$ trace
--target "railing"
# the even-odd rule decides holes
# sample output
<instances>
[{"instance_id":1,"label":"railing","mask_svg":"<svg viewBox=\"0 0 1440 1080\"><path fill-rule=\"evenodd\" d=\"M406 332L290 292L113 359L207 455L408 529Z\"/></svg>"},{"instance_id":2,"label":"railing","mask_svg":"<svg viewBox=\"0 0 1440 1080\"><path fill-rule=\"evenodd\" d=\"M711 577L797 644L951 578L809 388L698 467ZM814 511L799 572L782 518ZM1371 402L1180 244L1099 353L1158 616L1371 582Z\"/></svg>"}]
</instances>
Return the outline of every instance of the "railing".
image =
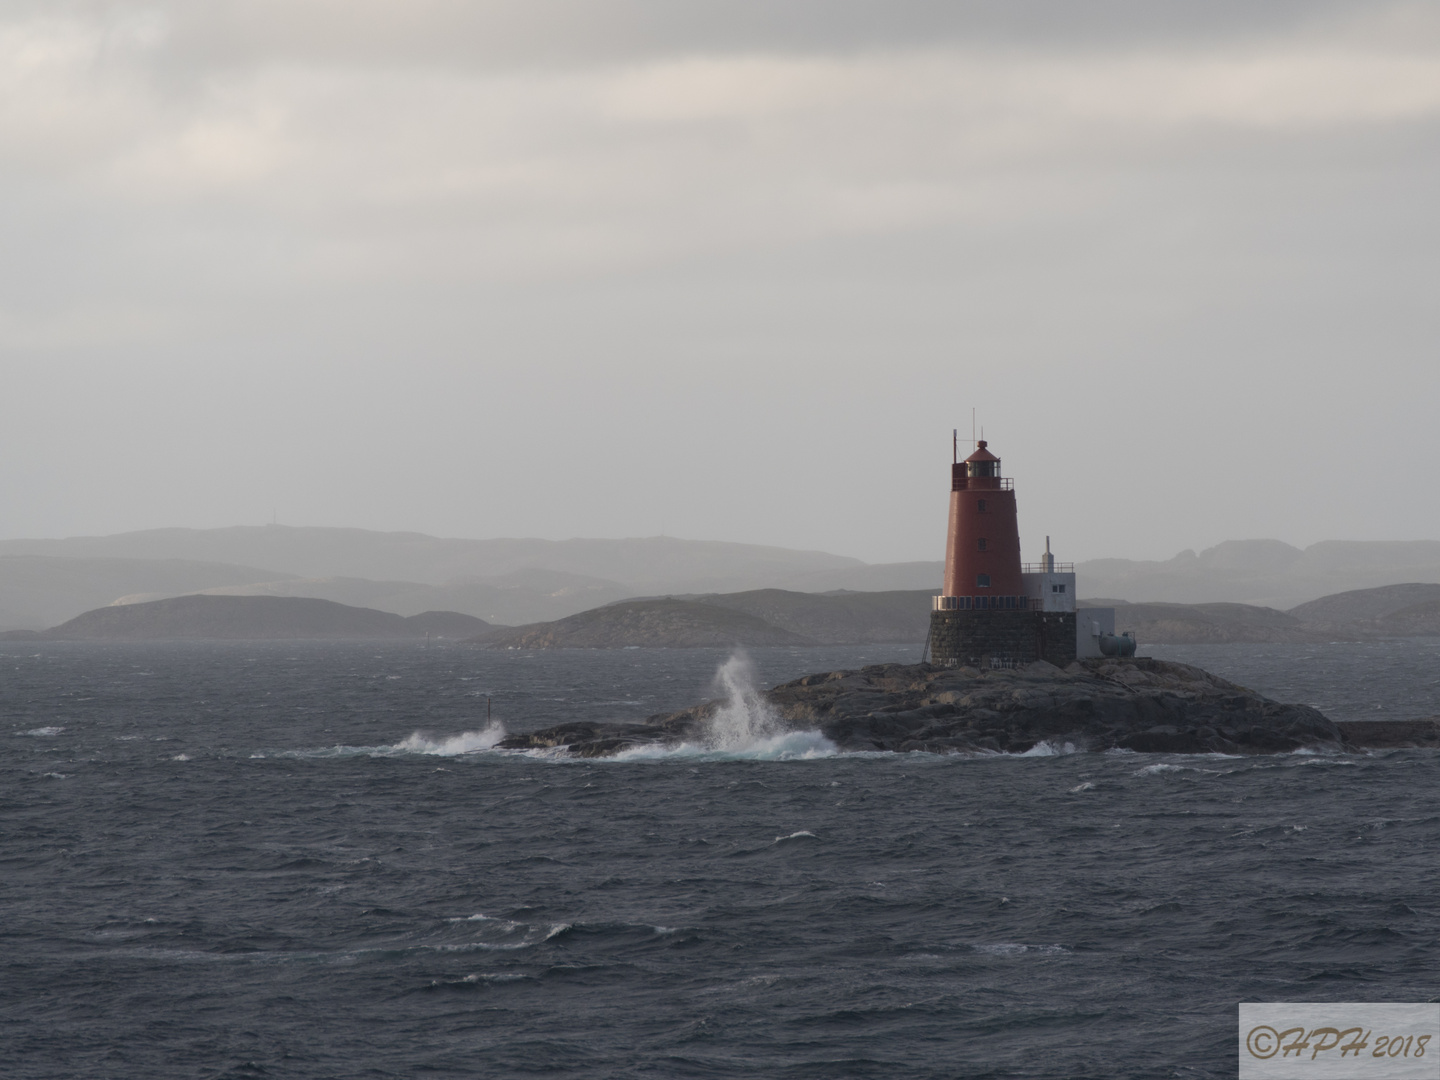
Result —
<instances>
[{"instance_id":1,"label":"railing","mask_svg":"<svg viewBox=\"0 0 1440 1080\"><path fill-rule=\"evenodd\" d=\"M1038 597L1014 596L1009 597L984 595L970 596L956 596L932 595L932 611L940 611L983 610L987 611L1008 610L1043 610L1043 599ZM1007 605L1007 599L1014 602Z\"/></svg>"},{"instance_id":2,"label":"railing","mask_svg":"<svg viewBox=\"0 0 1440 1080\"><path fill-rule=\"evenodd\" d=\"M1009 491L1014 489L1014 479L1007 477L970 477L954 476L952 480L952 490L989 491L1000 490Z\"/></svg>"},{"instance_id":3,"label":"railing","mask_svg":"<svg viewBox=\"0 0 1440 1080\"><path fill-rule=\"evenodd\" d=\"M1030 574L1047 573L1075 573L1074 563L1067 563L1055 562L1052 568L1047 570L1043 563L1030 563L1022 564L1022 573Z\"/></svg>"}]
</instances>

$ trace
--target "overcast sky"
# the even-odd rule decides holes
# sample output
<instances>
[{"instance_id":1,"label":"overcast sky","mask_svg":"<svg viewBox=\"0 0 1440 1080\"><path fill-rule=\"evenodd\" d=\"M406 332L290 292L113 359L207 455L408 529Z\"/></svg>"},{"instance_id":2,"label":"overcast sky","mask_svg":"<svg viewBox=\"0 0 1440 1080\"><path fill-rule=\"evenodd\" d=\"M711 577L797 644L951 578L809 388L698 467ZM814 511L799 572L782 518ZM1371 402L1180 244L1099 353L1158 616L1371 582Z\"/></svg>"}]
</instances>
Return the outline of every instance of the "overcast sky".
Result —
<instances>
[{"instance_id":1,"label":"overcast sky","mask_svg":"<svg viewBox=\"0 0 1440 1080\"><path fill-rule=\"evenodd\" d=\"M671 535L817 548L879 561L942 557L952 427L968 440L972 407L1017 486L1027 558L1051 535L1060 557L1163 557L1231 538L1440 539L1440 4L1114 3L587 0L254 0L143 4L0 3L0 537L64 536L176 525L345 525L473 537Z\"/></svg>"}]
</instances>

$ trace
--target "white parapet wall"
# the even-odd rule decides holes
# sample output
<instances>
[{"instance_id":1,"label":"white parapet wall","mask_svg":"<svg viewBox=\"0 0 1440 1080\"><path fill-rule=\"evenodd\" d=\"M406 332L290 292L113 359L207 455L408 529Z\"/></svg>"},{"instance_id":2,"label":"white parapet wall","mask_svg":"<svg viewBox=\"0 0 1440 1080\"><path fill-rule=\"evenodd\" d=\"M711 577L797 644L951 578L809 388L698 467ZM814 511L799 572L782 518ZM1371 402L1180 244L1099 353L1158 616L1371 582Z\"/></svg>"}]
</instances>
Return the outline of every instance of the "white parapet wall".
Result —
<instances>
[{"instance_id":1,"label":"white parapet wall","mask_svg":"<svg viewBox=\"0 0 1440 1080\"><path fill-rule=\"evenodd\" d=\"M1100 646L1100 637L1115 634L1115 621L1116 609L1110 608L1091 607L1079 609L1076 614L1077 659L1099 657L1103 655Z\"/></svg>"},{"instance_id":2,"label":"white parapet wall","mask_svg":"<svg viewBox=\"0 0 1440 1080\"><path fill-rule=\"evenodd\" d=\"M1076 575L1072 572L1037 572L1022 574L1022 587L1027 598L1027 609L1049 612L1072 612L1076 610Z\"/></svg>"}]
</instances>

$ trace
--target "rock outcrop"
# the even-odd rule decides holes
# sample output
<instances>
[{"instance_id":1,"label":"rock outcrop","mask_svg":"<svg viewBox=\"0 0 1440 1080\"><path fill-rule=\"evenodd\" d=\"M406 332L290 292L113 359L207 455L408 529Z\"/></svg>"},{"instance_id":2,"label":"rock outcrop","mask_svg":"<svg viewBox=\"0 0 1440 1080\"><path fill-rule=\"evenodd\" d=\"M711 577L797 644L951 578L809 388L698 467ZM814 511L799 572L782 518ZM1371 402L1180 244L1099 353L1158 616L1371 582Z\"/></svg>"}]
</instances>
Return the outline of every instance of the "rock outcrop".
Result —
<instances>
[{"instance_id":1,"label":"rock outcrop","mask_svg":"<svg viewBox=\"0 0 1440 1080\"><path fill-rule=\"evenodd\" d=\"M1062 670L1041 661L1018 671L889 664L808 676L776 687L762 695L779 729L818 730L844 751L924 751L938 753L1025 753L1044 743L1089 751L1120 749L1142 752L1257 754L1289 752L1306 748L1339 752L1369 746L1363 724L1336 725L1312 707L1279 703L1192 666L1144 659L1079 661ZM706 742L709 720L725 703L711 702L635 724L568 724L505 739L502 749L559 748L579 757L609 756L634 747ZM1424 745L1425 733L1411 733L1407 743L1398 732L1386 732L1384 745Z\"/></svg>"}]
</instances>

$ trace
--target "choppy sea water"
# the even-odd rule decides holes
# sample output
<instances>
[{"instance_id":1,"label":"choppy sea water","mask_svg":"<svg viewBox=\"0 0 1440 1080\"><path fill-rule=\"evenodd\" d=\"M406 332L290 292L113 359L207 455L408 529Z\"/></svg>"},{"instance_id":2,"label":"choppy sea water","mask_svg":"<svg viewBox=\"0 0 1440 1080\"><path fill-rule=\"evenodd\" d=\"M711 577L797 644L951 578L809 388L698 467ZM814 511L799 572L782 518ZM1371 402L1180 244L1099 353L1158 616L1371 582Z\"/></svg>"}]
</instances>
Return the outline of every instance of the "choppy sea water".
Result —
<instances>
[{"instance_id":1,"label":"choppy sea water","mask_svg":"<svg viewBox=\"0 0 1440 1080\"><path fill-rule=\"evenodd\" d=\"M492 751L498 724L518 732L572 719L633 719L705 698L727 655L707 650L519 653L405 645L5 645L0 661L0 1075L23 1077L1233 1077L1237 1002L1244 1000L1426 1001L1440 996L1439 756L1415 749L1365 756L1199 757L1130 754L957 757L834 754L815 736L617 761L576 761ZM1314 703L1336 719L1440 714L1440 642L1414 641L1365 646L1155 647L1153 654L1193 662L1279 698ZM755 681L764 686L808 672L918 656L918 646L754 651Z\"/></svg>"}]
</instances>

